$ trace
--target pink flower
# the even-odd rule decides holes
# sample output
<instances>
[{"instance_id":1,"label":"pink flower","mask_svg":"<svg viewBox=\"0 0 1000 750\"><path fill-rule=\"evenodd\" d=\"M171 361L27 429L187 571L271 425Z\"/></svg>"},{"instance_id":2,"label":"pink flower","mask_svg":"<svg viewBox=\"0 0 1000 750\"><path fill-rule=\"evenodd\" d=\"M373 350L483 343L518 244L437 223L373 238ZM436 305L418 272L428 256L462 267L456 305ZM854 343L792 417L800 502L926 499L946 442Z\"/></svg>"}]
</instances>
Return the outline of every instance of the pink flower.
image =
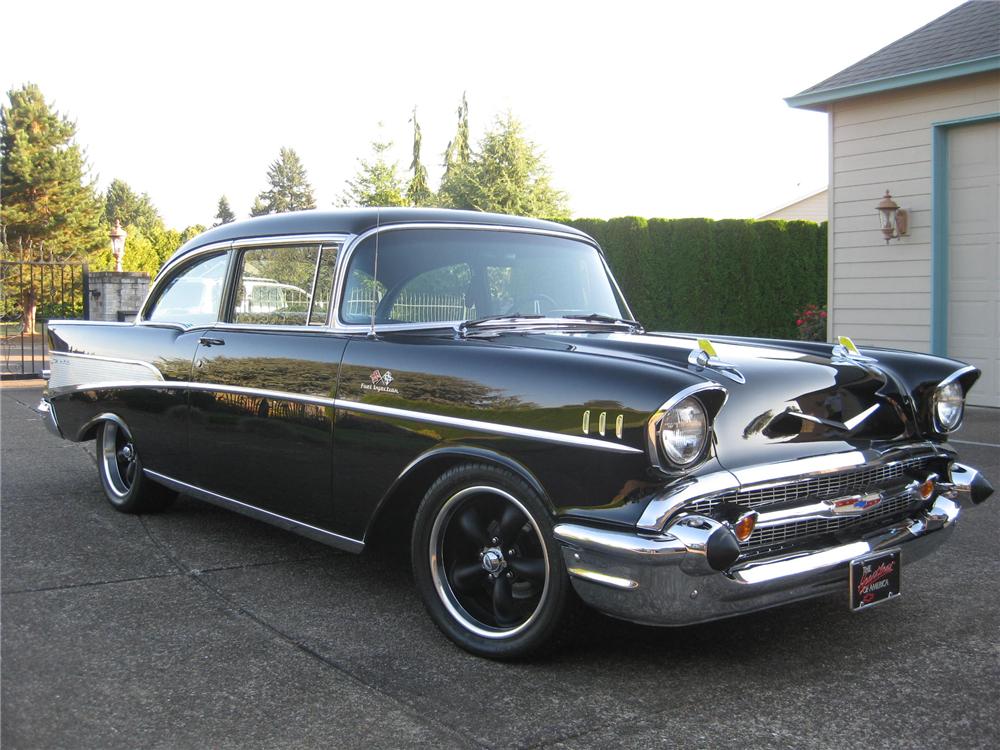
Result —
<instances>
[{"instance_id":1,"label":"pink flower","mask_svg":"<svg viewBox=\"0 0 1000 750\"><path fill-rule=\"evenodd\" d=\"M804 322L801 318L796 321L796 325L799 326L803 325L803 321Z\"/></svg>"},{"instance_id":2,"label":"pink flower","mask_svg":"<svg viewBox=\"0 0 1000 750\"><path fill-rule=\"evenodd\" d=\"M820 317L822 318L826 318L827 316L827 312L825 311L821 311L820 313Z\"/></svg>"}]
</instances>

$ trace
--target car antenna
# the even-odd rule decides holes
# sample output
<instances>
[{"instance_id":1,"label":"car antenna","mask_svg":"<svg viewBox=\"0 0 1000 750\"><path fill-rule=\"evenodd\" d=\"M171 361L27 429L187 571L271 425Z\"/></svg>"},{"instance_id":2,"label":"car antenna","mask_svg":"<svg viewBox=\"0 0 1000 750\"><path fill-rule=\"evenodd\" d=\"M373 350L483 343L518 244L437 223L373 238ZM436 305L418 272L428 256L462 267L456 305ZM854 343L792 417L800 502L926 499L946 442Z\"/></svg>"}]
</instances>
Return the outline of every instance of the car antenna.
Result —
<instances>
[{"instance_id":1,"label":"car antenna","mask_svg":"<svg viewBox=\"0 0 1000 750\"><path fill-rule=\"evenodd\" d=\"M376 215L375 242L374 254L373 275L372 304L370 322L370 328L368 334L369 339L376 339L375 321L376 311L378 301L378 284L377 280L378 264L379 229L380 221L380 209L376 208Z\"/></svg>"}]
</instances>

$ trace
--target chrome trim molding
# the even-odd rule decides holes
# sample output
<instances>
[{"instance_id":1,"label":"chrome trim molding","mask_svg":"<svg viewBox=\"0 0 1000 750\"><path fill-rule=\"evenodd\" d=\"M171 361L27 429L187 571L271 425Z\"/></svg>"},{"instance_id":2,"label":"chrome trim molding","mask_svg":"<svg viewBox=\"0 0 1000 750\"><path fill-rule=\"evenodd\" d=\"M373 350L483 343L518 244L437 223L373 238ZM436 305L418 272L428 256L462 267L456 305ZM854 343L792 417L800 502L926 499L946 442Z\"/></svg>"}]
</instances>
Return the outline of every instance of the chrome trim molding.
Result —
<instances>
[{"instance_id":1,"label":"chrome trim molding","mask_svg":"<svg viewBox=\"0 0 1000 750\"><path fill-rule=\"evenodd\" d=\"M560 444L572 445L628 454L642 454L640 449L604 440L482 421L433 414L348 400L271 390L219 384L178 381L159 381L154 384L149 382L122 381L118 382L100 382L62 387L51 395L58 396L81 391L137 388L178 389L232 393L305 403L348 411L376 414L433 424L457 427L471 431L505 435Z\"/></svg>"},{"instance_id":2,"label":"chrome trim molding","mask_svg":"<svg viewBox=\"0 0 1000 750\"><path fill-rule=\"evenodd\" d=\"M616 576L613 576L577 567L569 567L568 572L570 576L590 581L613 588L627 590L638 588L639 584L633 580Z\"/></svg>"},{"instance_id":3,"label":"chrome trim molding","mask_svg":"<svg viewBox=\"0 0 1000 750\"><path fill-rule=\"evenodd\" d=\"M144 473L154 480L172 489L226 509L231 510L282 528L331 546L348 551L357 553L363 550L364 542L317 527L199 487L144 468Z\"/></svg>"},{"instance_id":4,"label":"chrome trim molding","mask_svg":"<svg viewBox=\"0 0 1000 750\"><path fill-rule=\"evenodd\" d=\"M51 393L55 394L87 382L99 382L103 380L120 380L130 382L158 382L164 379L161 372L150 363L138 360L63 352L50 352L50 369L49 388Z\"/></svg>"},{"instance_id":5,"label":"chrome trim molding","mask_svg":"<svg viewBox=\"0 0 1000 750\"><path fill-rule=\"evenodd\" d=\"M939 389L959 379L965 375L978 369L975 366L969 365L960 368L952 373L937 384L931 394L930 412L934 428L939 434L948 435L958 431L962 427L965 417L965 401L967 394L963 388L963 407L962 414L957 424L952 429L945 429L938 419L935 398Z\"/></svg>"},{"instance_id":6,"label":"chrome trim molding","mask_svg":"<svg viewBox=\"0 0 1000 750\"><path fill-rule=\"evenodd\" d=\"M666 412L688 397L692 396L705 391L720 391L723 395L723 401L716 413L716 416L728 399L729 393L725 387L715 382L707 381L702 383L697 383L681 390L661 405L647 421L647 449L650 460L654 466L659 468L663 471L681 472L688 471L701 463L707 455L711 446L714 418L706 407L706 416L708 420L707 432L705 445L700 455L688 464L681 466L673 464L662 455L659 438L660 424Z\"/></svg>"}]
</instances>

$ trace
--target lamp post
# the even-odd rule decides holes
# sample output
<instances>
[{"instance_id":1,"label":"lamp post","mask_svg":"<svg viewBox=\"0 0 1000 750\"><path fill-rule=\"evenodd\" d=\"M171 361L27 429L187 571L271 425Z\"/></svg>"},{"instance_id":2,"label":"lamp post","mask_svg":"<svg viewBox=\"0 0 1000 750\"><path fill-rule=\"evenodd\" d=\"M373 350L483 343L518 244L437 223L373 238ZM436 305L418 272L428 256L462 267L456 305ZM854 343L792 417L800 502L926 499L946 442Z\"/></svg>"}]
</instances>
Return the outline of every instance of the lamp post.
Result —
<instances>
[{"instance_id":1,"label":"lamp post","mask_svg":"<svg viewBox=\"0 0 1000 750\"><path fill-rule=\"evenodd\" d=\"M113 256L115 260L115 269L118 273L122 271L122 258L124 254L125 244L127 233L122 227L119 219L116 219L115 224L110 234Z\"/></svg>"}]
</instances>

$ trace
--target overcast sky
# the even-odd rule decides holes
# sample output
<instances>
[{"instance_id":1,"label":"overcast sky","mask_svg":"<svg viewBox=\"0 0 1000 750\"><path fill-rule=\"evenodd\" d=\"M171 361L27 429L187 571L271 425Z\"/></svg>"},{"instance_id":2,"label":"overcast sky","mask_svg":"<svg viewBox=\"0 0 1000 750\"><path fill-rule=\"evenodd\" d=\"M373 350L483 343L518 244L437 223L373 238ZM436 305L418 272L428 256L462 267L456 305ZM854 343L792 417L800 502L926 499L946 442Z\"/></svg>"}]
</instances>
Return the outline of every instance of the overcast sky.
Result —
<instances>
[{"instance_id":1,"label":"overcast sky","mask_svg":"<svg viewBox=\"0 0 1000 750\"><path fill-rule=\"evenodd\" d=\"M332 205L384 122L383 137L393 140L402 175L410 163L410 112L416 104L424 136L423 158L435 187L462 91L467 91L474 142L499 114L511 109L546 155L556 186L568 193L573 216L754 217L827 185L827 115L791 109L782 101L954 8L959 0L877 0L719 2L433 2L185 2L44 1L3 4L0 83L5 91L29 81L38 84L49 101L78 123L78 135L102 190L116 176L151 197L171 227L212 222L219 196L225 193L238 216L245 216L281 146L291 146L302 156L321 208Z\"/></svg>"}]
</instances>

